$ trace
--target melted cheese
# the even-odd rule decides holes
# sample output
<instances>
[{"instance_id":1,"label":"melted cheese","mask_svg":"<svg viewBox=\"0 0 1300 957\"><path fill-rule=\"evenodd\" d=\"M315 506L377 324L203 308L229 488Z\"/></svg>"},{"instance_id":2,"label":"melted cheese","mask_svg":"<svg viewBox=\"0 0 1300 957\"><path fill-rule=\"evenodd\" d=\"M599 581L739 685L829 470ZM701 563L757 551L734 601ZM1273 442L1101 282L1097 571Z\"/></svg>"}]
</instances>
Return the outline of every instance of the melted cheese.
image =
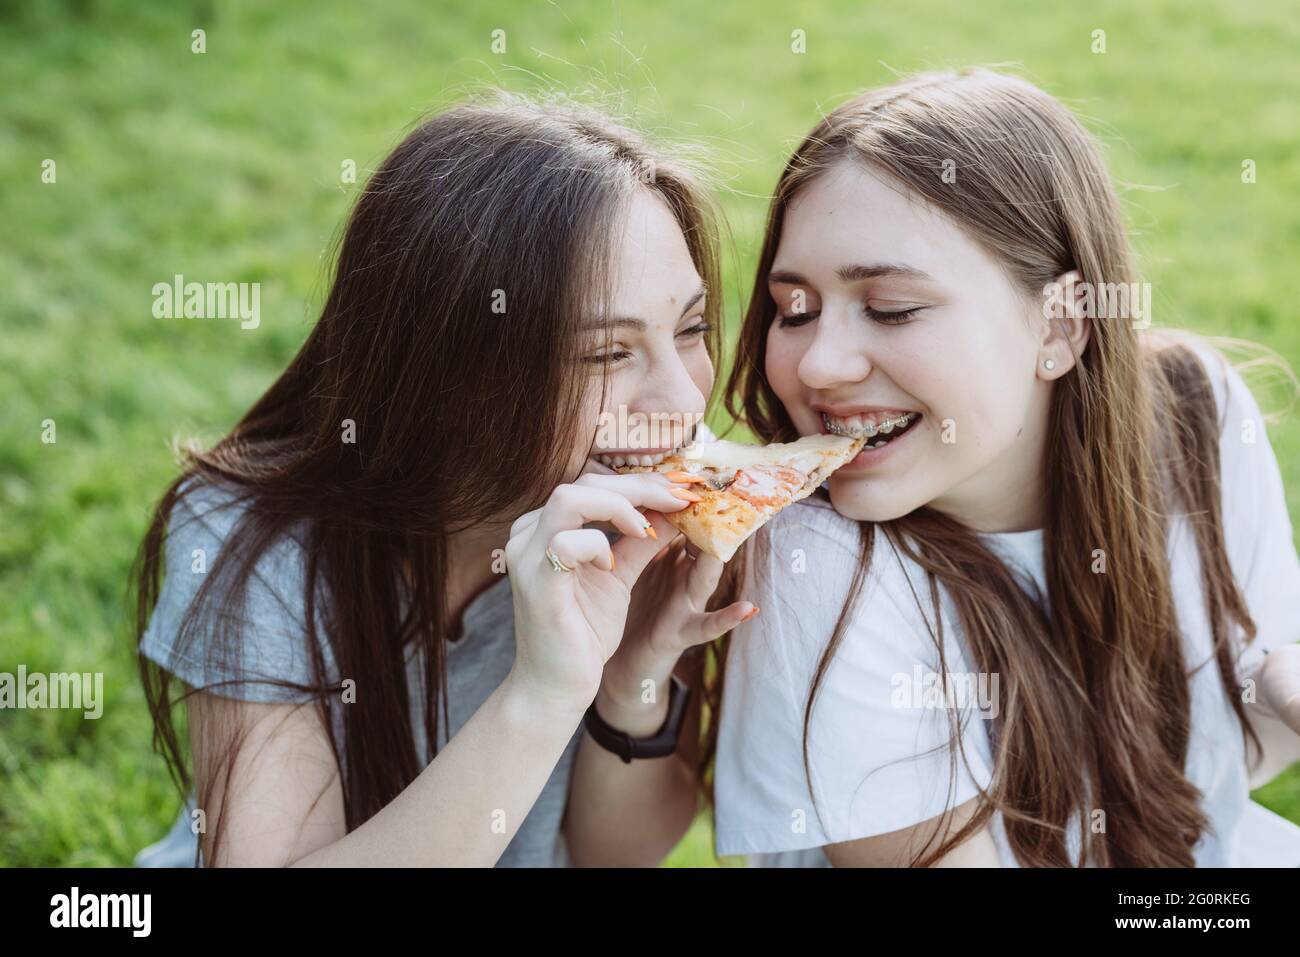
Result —
<instances>
[{"instance_id":1,"label":"melted cheese","mask_svg":"<svg viewBox=\"0 0 1300 957\"><path fill-rule=\"evenodd\" d=\"M776 443L764 446L751 445L723 440L695 444L680 452L681 460L690 465L721 470L732 470L761 465L787 466L809 474L823 462L821 452L846 448L856 440L845 436L829 435L805 436L793 443Z\"/></svg>"}]
</instances>

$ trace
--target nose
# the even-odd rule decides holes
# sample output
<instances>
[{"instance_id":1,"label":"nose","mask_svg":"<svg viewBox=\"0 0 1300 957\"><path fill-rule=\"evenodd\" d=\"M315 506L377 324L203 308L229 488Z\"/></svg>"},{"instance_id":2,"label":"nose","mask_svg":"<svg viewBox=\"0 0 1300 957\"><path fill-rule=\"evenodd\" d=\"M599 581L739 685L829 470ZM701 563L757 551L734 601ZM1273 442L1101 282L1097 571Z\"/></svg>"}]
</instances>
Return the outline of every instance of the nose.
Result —
<instances>
[{"instance_id":1,"label":"nose","mask_svg":"<svg viewBox=\"0 0 1300 957\"><path fill-rule=\"evenodd\" d=\"M798 364L797 371L800 381L810 389L824 390L865 380L875 365L868 354L869 343L860 322L855 322L847 307L837 306L831 309L827 303L815 324L813 340Z\"/></svg>"},{"instance_id":2,"label":"nose","mask_svg":"<svg viewBox=\"0 0 1300 957\"><path fill-rule=\"evenodd\" d=\"M692 426L704 416L707 398L678 354L674 352L655 366L634 406L629 412L634 417L644 417L649 421L651 416L659 416L659 426L663 434L661 445L679 445L689 439Z\"/></svg>"}]
</instances>

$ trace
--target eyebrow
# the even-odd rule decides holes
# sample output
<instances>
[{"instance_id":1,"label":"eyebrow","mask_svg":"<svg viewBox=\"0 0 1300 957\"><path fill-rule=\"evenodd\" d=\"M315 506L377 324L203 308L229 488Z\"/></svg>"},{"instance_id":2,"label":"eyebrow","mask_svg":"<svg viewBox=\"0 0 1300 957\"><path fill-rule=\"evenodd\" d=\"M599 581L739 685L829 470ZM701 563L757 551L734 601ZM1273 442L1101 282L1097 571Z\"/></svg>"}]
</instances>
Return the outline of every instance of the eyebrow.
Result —
<instances>
[{"instance_id":1,"label":"eyebrow","mask_svg":"<svg viewBox=\"0 0 1300 957\"><path fill-rule=\"evenodd\" d=\"M644 319L626 316L608 318L610 319L589 323L587 328L594 329L599 329L607 326L612 327L628 327L642 332L647 328L648 324ZM690 310L702 300L706 293L706 289L702 284L697 290L687 301L683 307L679 316L679 320L684 317Z\"/></svg>"},{"instance_id":2,"label":"eyebrow","mask_svg":"<svg viewBox=\"0 0 1300 957\"><path fill-rule=\"evenodd\" d=\"M921 270L904 264L876 263L878 264L855 264L841 267L836 270L837 277L843 282L855 282L881 277L904 278L933 281L933 277ZM769 272L768 283L798 285L809 285L804 277L794 272L781 270Z\"/></svg>"}]
</instances>

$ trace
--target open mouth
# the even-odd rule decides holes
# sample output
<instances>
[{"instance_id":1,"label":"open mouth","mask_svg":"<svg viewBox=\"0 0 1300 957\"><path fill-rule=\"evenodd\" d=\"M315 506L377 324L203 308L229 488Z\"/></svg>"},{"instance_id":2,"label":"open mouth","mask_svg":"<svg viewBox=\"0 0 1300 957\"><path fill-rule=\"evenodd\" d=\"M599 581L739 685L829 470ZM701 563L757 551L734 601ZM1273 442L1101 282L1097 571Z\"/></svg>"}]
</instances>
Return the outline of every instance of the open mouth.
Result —
<instances>
[{"instance_id":1,"label":"open mouth","mask_svg":"<svg viewBox=\"0 0 1300 957\"><path fill-rule=\"evenodd\" d=\"M590 460L606 468L613 469L624 467L651 467L659 465L665 458L676 454L695 443L712 441L715 437L709 428L701 421L696 424L686 437L671 449L641 452L634 450L618 450L590 454Z\"/></svg>"},{"instance_id":2,"label":"open mouth","mask_svg":"<svg viewBox=\"0 0 1300 957\"><path fill-rule=\"evenodd\" d=\"M865 448L875 449L882 448L911 430L921 420L922 414L915 412L902 412L882 415L876 414L844 417L832 416L825 412L821 413L823 425L827 432L857 438L863 436L866 440Z\"/></svg>"},{"instance_id":3,"label":"open mouth","mask_svg":"<svg viewBox=\"0 0 1300 957\"><path fill-rule=\"evenodd\" d=\"M660 464L665 458L678 452L683 446L679 446L673 449L649 454L642 454L627 452L593 454L591 458L597 462L609 468L617 468L627 466L637 466L650 467Z\"/></svg>"}]
</instances>

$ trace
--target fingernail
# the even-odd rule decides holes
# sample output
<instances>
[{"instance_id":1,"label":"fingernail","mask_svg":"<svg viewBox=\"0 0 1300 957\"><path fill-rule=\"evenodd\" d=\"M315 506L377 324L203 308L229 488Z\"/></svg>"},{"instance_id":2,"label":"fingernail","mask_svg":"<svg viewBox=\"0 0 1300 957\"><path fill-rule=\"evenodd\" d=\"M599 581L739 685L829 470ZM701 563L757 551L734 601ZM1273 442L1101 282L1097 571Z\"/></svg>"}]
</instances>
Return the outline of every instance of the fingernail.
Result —
<instances>
[{"instance_id":1,"label":"fingernail","mask_svg":"<svg viewBox=\"0 0 1300 957\"><path fill-rule=\"evenodd\" d=\"M701 476L674 470L663 473L670 481L689 484L692 483L702 483L706 480Z\"/></svg>"},{"instance_id":2,"label":"fingernail","mask_svg":"<svg viewBox=\"0 0 1300 957\"><path fill-rule=\"evenodd\" d=\"M643 516L644 528L648 536L653 540L657 540L657 534L651 522Z\"/></svg>"},{"instance_id":3,"label":"fingernail","mask_svg":"<svg viewBox=\"0 0 1300 957\"><path fill-rule=\"evenodd\" d=\"M613 572L616 567L615 556L611 550L610 557L611 563L611 567L610 571Z\"/></svg>"},{"instance_id":4,"label":"fingernail","mask_svg":"<svg viewBox=\"0 0 1300 957\"><path fill-rule=\"evenodd\" d=\"M691 503L697 503L703 501L703 497L697 494L684 489L673 488L669 490L672 495L684 501Z\"/></svg>"},{"instance_id":5,"label":"fingernail","mask_svg":"<svg viewBox=\"0 0 1300 957\"><path fill-rule=\"evenodd\" d=\"M741 619L741 621L746 621L756 616L759 612L759 606L754 606L752 610Z\"/></svg>"}]
</instances>

